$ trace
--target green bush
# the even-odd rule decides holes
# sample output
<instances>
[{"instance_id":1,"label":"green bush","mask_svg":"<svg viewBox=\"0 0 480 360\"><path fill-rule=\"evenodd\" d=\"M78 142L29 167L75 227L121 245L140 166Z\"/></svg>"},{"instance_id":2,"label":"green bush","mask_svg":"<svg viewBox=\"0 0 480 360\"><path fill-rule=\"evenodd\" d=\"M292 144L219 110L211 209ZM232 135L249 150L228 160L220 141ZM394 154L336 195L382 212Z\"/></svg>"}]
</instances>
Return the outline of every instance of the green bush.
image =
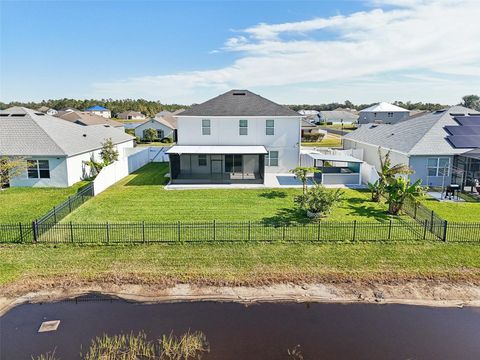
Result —
<instances>
[{"instance_id":1,"label":"green bush","mask_svg":"<svg viewBox=\"0 0 480 360\"><path fill-rule=\"evenodd\" d=\"M165 138L161 139L161 142L164 143L173 143L173 139L169 137L163 137Z\"/></svg>"},{"instance_id":2,"label":"green bush","mask_svg":"<svg viewBox=\"0 0 480 360\"><path fill-rule=\"evenodd\" d=\"M340 201L343 195L343 191L339 189L333 190L325 188L322 184L316 184L315 186L309 189L303 194L295 197L294 201L299 207L307 212L307 214L312 214L316 217L324 217L328 215L332 210L336 203Z\"/></svg>"}]
</instances>

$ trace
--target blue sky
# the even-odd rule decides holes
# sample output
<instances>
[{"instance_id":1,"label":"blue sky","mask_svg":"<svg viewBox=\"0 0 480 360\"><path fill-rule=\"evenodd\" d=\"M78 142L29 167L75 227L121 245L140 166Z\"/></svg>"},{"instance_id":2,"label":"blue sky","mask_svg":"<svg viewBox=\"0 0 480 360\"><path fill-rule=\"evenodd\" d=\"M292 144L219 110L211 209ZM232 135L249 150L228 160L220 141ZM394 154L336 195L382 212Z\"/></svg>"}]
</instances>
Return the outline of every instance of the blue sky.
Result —
<instances>
[{"instance_id":1,"label":"blue sky","mask_svg":"<svg viewBox=\"0 0 480 360\"><path fill-rule=\"evenodd\" d=\"M478 42L480 2L467 0L283 1L34 1L0 1L0 101L35 100L66 97L81 98L145 98L166 102L188 103L201 101L231 88L247 88L283 103L318 103L349 100L359 103L402 100L456 103L466 93L480 93L480 46Z\"/></svg>"}]
</instances>

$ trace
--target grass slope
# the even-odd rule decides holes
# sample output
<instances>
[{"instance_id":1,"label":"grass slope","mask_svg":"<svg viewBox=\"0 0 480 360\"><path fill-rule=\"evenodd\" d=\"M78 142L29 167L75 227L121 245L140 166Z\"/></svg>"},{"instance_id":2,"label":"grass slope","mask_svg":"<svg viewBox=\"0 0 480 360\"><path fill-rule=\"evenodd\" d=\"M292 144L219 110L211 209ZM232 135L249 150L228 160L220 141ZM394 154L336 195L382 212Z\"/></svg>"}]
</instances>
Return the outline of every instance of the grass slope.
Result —
<instances>
[{"instance_id":1,"label":"grass slope","mask_svg":"<svg viewBox=\"0 0 480 360\"><path fill-rule=\"evenodd\" d=\"M243 244L205 245L185 246L181 245L117 246L90 246L86 247L62 245L52 246L32 245L0 246L0 285L37 289L42 282L63 279L71 286L83 281L114 281L118 284L125 283L151 283L156 284L185 282L209 284L242 284L251 285L278 282L333 281L372 281L412 279L436 279L480 281L480 246L424 242L426 243L400 243L382 244L368 243L346 244Z\"/></svg>"},{"instance_id":2,"label":"grass slope","mask_svg":"<svg viewBox=\"0 0 480 360\"><path fill-rule=\"evenodd\" d=\"M223 189L201 190L164 190L163 186L168 181L164 176L168 171L168 164L150 163L93 199L83 205L63 220L79 223L118 222L131 222L146 221L150 222L169 221L263 221L267 223L290 222L294 221L305 222L305 216L295 208L293 201L294 196L301 193L301 189ZM372 220L384 221L390 219L385 212L385 206L368 201L370 196L368 191L362 191L346 189L344 198L334 211L328 220L347 221L357 220L361 221Z\"/></svg>"},{"instance_id":3,"label":"grass slope","mask_svg":"<svg viewBox=\"0 0 480 360\"><path fill-rule=\"evenodd\" d=\"M0 223L24 222L30 222L46 213L54 206L65 200L70 196L76 193L87 182L80 182L71 187L65 188L9 188L0 192Z\"/></svg>"}]
</instances>

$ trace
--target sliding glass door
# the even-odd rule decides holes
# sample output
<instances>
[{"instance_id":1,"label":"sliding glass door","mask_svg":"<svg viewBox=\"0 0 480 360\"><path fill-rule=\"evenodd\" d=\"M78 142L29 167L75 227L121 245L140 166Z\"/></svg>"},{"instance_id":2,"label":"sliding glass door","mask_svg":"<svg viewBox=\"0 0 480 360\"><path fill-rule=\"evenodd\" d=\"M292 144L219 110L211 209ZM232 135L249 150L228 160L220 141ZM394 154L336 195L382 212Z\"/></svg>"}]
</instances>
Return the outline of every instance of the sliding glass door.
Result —
<instances>
[{"instance_id":1,"label":"sliding glass door","mask_svg":"<svg viewBox=\"0 0 480 360\"><path fill-rule=\"evenodd\" d=\"M243 171L243 156L241 155L225 155L225 172L228 173L242 173Z\"/></svg>"}]
</instances>

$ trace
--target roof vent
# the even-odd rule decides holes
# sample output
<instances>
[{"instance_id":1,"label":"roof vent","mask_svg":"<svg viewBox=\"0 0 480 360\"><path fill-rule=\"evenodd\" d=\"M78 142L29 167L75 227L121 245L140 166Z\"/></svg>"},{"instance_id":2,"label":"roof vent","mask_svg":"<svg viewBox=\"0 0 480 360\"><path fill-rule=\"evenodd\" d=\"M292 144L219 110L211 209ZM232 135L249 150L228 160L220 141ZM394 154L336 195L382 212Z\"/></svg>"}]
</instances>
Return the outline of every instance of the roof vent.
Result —
<instances>
[{"instance_id":1,"label":"roof vent","mask_svg":"<svg viewBox=\"0 0 480 360\"><path fill-rule=\"evenodd\" d=\"M10 115L7 113L2 113L1 112L0 117L6 117Z\"/></svg>"},{"instance_id":2,"label":"roof vent","mask_svg":"<svg viewBox=\"0 0 480 360\"><path fill-rule=\"evenodd\" d=\"M15 114L10 114L10 116L19 117L23 117L27 114L22 113L24 114L17 113Z\"/></svg>"},{"instance_id":3,"label":"roof vent","mask_svg":"<svg viewBox=\"0 0 480 360\"><path fill-rule=\"evenodd\" d=\"M433 113L435 114L438 114L446 112L446 109L442 109L441 110L437 110Z\"/></svg>"},{"instance_id":4,"label":"roof vent","mask_svg":"<svg viewBox=\"0 0 480 360\"><path fill-rule=\"evenodd\" d=\"M83 137L87 137L87 134L83 134Z\"/></svg>"},{"instance_id":5,"label":"roof vent","mask_svg":"<svg viewBox=\"0 0 480 360\"><path fill-rule=\"evenodd\" d=\"M469 116L480 116L480 113L468 113Z\"/></svg>"},{"instance_id":6,"label":"roof vent","mask_svg":"<svg viewBox=\"0 0 480 360\"><path fill-rule=\"evenodd\" d=\"M233 95L244 95L242 96L246 95L246 92L233 92Z\"/></svg>"},{"instance_id":7,"label":"roof vent","mask_svg":"<svg viewBox=\"0 0 480 360\"><path fill-rule=\"evenodd\" d=\"M36 112L33 114L40 116L44 116L45 114L40 112Z\"/></svg>"}]
</instances>

